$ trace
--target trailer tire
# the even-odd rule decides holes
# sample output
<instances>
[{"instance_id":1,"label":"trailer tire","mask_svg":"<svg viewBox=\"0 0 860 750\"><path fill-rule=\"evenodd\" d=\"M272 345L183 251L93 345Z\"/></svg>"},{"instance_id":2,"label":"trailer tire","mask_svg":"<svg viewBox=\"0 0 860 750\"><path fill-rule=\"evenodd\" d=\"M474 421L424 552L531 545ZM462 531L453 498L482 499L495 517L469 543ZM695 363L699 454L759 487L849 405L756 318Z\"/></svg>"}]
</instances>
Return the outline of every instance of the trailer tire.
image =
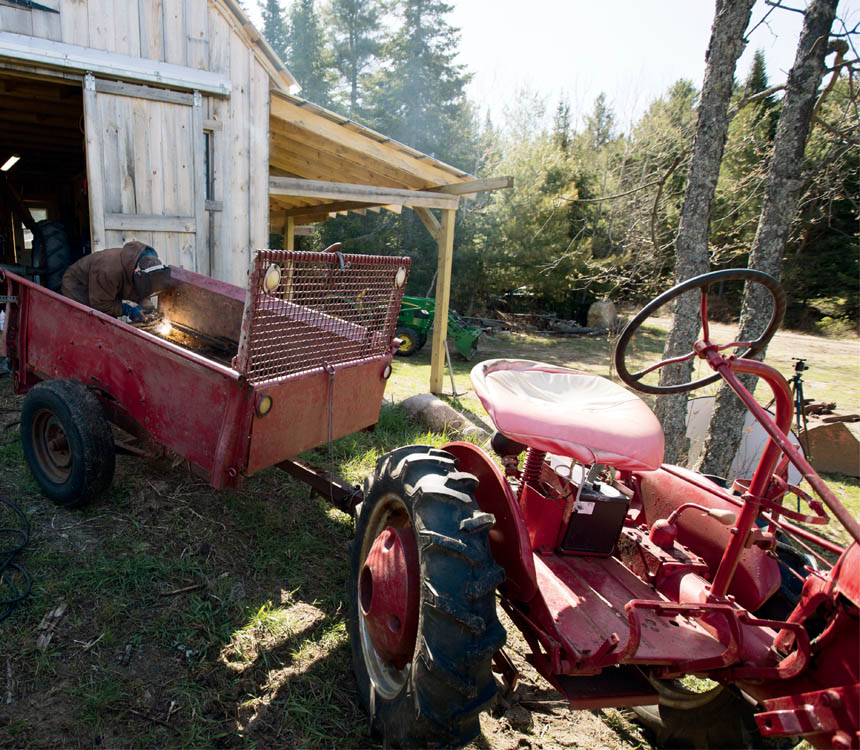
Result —
<instances>
[{"instance_id":1,"label":"trailer tire","mask_svg":"<svg viewBox=\"0 0 860 750\"><path fill-rule=\"evenodd\" d=\"M414 329L410 327L397 327L395 330L395 337L401 339L401 344L395 352L396 355L406 357L411 356L419 350L422 346L419 333Z\"/></svg>"},{"instance_id":2,"label":"trailer tire","mask_svg":"<svg viewBox=\"0 0 860 750\"><path fill-rule=\"evenodd\" d=\"M63 277L71 262L71 250L67 233L62 223L49 220L42 220L37 223L33 243L33 254L34 260L39 257L46 271L41 281L42 285L55 292L60 292Z\"/></svg>"},{"instance_id":3,"label":"trailer tire","mask_svg":"<svg viewBox=\"0 0 860 750\"><path fill-rule=\"evenodd\" d=\"M39 383L28 392L22 408L20 428L23 452L32 474L44 495L60 506L73 507L82 505L96 498L111 485L115 468L115 449L111 430L97 397L82 384L74 380L58 379Z\"/></svg>"},{"instance_id":4,"label":"trailer tire","mask_svg":"<svg viewBox=\"0 0 860 750\"><path fill-rule=\"evenodd\" d=\"M349 631L359 699L370 716L371 733L382 738L386 746L428 747L465 745L480 733L479 714L495 697L496 686L491 667L494 653L505 644L505 631L497 619L495 589L504 579L503 571L492 559L487 536L495 518L479 510L473 494L478 482L473 475L457 471L457 461L451 454L426 446L407 446L381 457L374 475L366 480L364 500L356 510L356 534L352 546L349 585ZM371 634L377 602L388 581L401 579L377 577L381 566L370 567L366 559L395 528L413 549L414 561L406 577L415 593L411 611L402 623L404 642L400 657L393 659L380 654ZM381 607L383 623L392 623L391 611ZM401 632L398 620L394 632ZM409 638L410 626L416 632Z\"/></svg>"}]
</instances>

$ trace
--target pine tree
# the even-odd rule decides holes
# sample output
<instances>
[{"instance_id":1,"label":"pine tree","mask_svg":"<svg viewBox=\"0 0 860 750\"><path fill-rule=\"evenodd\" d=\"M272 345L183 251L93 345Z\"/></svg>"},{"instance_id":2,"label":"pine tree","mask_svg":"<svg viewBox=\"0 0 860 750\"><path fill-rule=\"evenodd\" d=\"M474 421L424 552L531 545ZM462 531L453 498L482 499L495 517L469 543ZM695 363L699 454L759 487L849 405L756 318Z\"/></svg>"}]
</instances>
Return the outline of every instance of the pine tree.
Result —
<instances>
[{"instance_id":1,"label":"pine tree","mask_svg":"<svg viewBox=\"0 0 860 750\"><path fill-rule=\"evenodd\" d=\"M611 108L607 105L605 93L601 92L595 100L594 106L592 114L586 117L586 131L590 136L593 147L600 148L608 144L614 136L614 115Z\"/></svg>"},{"instance_id":2,"label":"pine tree","mask_svg":"<svg viewBox=\"0 0 860 750\"><path fill-rule=\"evenodd\" d=\"M555 112L553 124L553 136L558 147L564 152L568 151L571 141L571 135L572 127L571 120L570 105L565 96L560 99Z\"/></svg>"},{"instance_id":3,"label":"pine tree","mask_svg":"<svg viewBox=\"0 0 860 750\"><path fill-rule=\"evenodd\" d=\"M283 9L281 8L279 0L266 0L265 4L259 2L258 6L262 15L263 25L263 34L265 39L282 60L286 59L287 40Z\"/></svg>"},{"instance_id":4,"label":"pine tree","mask_svg":"<svg viewBox=\"0 0 860 750\"><path fill-rule=\"evenodd\" d=\"M322 28L314 6L314 0L295 0L289 12L286 40L286 60L287 66L302 88L301 94L303 98L322 106L329 106L332 81Z\"/></svg>"},{"instance_id":5,"label":"pine tree","mask_svg":"<svg viewBox=\"0 0 860 750\"><path fill-rule=\"evenodd\" d=\"M452 7L440 0L397 0L394 10L400 23L387 46L388 65L377 77L373 95L374 126L404 143L443 160L454 163L469 164L472 147L464 149L464 137L474 139L475 128L464 90L469 78L461 65L454 64L460 32L449 24L446 17Z\"/></svg>"},{"instance_id":6,"label":"pine tree","mask_svg":"<svg viewBox=\"0 0 860 750\"><path fill-rule=\"evenodd\" d=\"M769 83L766 68L764 52L759 49L754 54L753 64L745 82L744 89L744 96L750 96L764 91L769 88ZM773 95L769 95L762 100L768 109L772 108L775 104L775 99Z\"/></svg>"},{"instance_id":7,"label":"pine tree","mask_svg":"<svg viewBox=\"0 0 860 750\"><path fill-rule=\"evenodd\" d=\"M359 117L363 104L363 81L380 52L382 47L381 39L382 31L381 19L384 8L379 0L331 0L325 11L326 24L333 36L333 63L340 75L342 85L345 90L346 110L350 117Z\"/></svg>"}]
</instances>

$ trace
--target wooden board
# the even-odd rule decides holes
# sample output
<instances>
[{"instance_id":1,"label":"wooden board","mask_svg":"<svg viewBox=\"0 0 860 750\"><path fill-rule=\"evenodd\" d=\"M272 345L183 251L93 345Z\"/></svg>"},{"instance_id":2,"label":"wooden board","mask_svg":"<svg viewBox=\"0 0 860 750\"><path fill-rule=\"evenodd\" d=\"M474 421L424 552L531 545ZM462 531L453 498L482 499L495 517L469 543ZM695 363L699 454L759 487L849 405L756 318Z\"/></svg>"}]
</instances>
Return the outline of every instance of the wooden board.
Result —
<instances>
[{"instance_id":1,"label":"wooden board","mask_svg":"<svg viewBox=\"0 0 860 750\"><path fill-rule=\"evenodd\" d=\"M250 132L248 126L250 115L250 95L247 87L237 87L231 96L229 104L230 131L228 137L226 158L230 159L230 182L225 187L227 196L224 214L228 216L231 226L231 245L221 248L226 276L221 279L245 287L250 257L250 227L249 210L251 197L250 192ZM230 37L230 58L231 80L249 81L251 54L236 34Z\"/></svg>"},{"instance_id":2,"label":"wooden board","mask_svg":"<svg viewBox=\"0 0 860 750\"><path fill-rule=\"evenodd\" d=\"M131 96L127 86L113 94L90 78L85 97L93 249L98 250L145 236L165 262L193 269L197 263L195 235L198 226L204 219L202 205L197 199L196 168L194 130L202 121L202 117L194 115L194 107L186 104Z\"/></svg>"}]
</instances>

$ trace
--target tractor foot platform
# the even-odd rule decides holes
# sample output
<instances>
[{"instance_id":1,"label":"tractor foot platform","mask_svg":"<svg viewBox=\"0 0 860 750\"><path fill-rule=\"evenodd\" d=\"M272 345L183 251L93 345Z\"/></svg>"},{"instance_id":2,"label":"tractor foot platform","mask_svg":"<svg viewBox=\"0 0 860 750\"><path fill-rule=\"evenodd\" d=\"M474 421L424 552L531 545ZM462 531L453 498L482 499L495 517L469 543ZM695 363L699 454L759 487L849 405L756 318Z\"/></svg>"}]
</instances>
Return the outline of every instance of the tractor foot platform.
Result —
<instances>
[{"instance_id":1,"label":"tractor foot platform","mask_svg":"<svg viewBox=\"0 0 860 750\"><path fill-rule=\"evenodd\" d=\"M618 664L670 665L680 671L692 671L718 668L731 663L737 658L740 638L739 626L730 605L682 604L672 601L644 582L613 557L534 555L539 589L550 617L564 638L567 650L576 656L577 668L596 668ZM725 643L717 639L697 620L706 613L719 622L720 631L725 631Z\"/></svg>"}]
</instances>

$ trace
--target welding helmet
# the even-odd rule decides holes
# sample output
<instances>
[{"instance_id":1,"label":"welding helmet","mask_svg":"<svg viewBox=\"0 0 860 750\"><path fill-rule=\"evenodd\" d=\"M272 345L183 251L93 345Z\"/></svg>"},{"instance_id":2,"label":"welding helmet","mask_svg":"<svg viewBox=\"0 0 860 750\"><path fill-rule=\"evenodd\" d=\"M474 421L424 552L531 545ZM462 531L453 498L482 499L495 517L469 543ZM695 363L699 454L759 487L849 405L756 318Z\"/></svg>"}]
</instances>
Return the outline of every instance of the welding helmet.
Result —
<instances>
[{"instance_id":1,"label":"welding helmet","mask_svg":"<svg viewBox=\"0 0 860 750\"><path fill-rule=\"evenodd\" d=\"M161 262L153 249L147 247L139 258L133 276L133 282L135 293L140 300L156 295L168 287L170 283L170 268Z\"/></svg>"}]
</instances>

